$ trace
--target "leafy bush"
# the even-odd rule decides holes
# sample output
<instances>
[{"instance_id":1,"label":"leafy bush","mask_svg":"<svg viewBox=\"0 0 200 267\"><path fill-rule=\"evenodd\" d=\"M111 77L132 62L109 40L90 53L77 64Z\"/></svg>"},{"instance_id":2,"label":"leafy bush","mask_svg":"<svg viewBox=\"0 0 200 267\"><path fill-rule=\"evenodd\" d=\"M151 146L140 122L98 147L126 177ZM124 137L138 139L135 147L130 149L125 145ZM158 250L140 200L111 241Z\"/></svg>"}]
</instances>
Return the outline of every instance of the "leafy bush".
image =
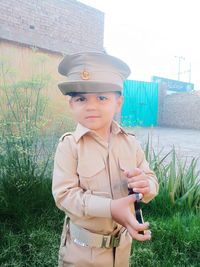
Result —
<instances>
[{"instance_id":1,"label":"leafy bush","mask_svg":"<svg viewBox=\"0 0 200 267\"><path fill-rule=\"evenodd\" d=\"M41 94L41 90L45 84L43 80L38 80L34 80L14 83L10 85L5 85L1 87L1 93L2 95L0 105L1 116L0 119L0 147L1 151L0 155L1 169L0 175L5 177L17 177L21 178L29 176L38 176L43 177L46 171L50 155L50 150L45 146L44 138L40 135L48 122L44 115L45 110L47 103L47 99Z\"/></svg>"},{"instance_id":2,"label":"leafy bush","mask_svg":"<svg viewBox=\"0 0 200 267\"><path fill-rule=\"evenodd\" d=\"M59 125L60 121L56 124L57 128L55 133L55 128L51 127L51 121L48 103L48 99L43 92L50 79L49 75L42 73L32 76L29 80L17 81L15 76L8 63L4 60L0 59L0 167L0 212L1 222L11 224L14 230L19 229L24 226L31 215L38 216L52 208L54 204L51 192L51 182L50 178L52 174L54 150L58 138L54 138L61 134Z\"/></svg>"},{"instance_id":3,"label":"leafy bush","mask_svg":"<svg viewBox=\"0 0 200 267\"><path fill-rule=\"evenodd\" d=\"M36 73L27 80L20 81L16 79L8 63L0 58L0 162L1 166L0 171L0 178L2 177L17 178L21 180L36 177L42 178L51 175L53 166L52 161L54 148L59 136L63 133L61 127L63 118L54 116L51 111L51 106L48 98L44 92L50 80L50 76L43 71L38 73L37 69L42 69L43 58L39 60L40 66L35 66L36 70L34 72ZM72 120L67 119L66 117L68 130L70 130L69 127L73 127Z\"/></svg>"},{"instance_id":4,"label":"leafy bush","mask_svg":"<svg viewBox=\"0 0 200 267\"><path fill-rule=\"evenodd\" d=\"M175 148L174 148L165 155L161 157L162 151L156 154L153 149L150 150L149 142L148 140L145 150L147 159L150 163L151 167L156 174L159 182L160 187L159 194L149 205L153 212L163 214L163 213L168 214L175 213L173 212L179 210L183 211L188 210L192 210L199 211L200 205L200 181L199 176L200 172L196 168L198 159L192 158L191 161L181 159L177 156Z\"/></svg>"}]
</instances>

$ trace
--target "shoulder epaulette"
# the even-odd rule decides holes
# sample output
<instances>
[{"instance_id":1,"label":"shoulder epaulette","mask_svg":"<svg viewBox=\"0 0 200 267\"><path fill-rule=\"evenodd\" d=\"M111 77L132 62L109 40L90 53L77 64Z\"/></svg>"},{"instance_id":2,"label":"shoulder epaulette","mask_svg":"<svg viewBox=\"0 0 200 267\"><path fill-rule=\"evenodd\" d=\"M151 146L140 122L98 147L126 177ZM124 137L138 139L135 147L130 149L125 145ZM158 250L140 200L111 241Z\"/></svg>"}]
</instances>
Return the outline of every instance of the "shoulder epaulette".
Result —
<instances>
[{"instance_id":1,"label":"shoulder epaulette","mask_svg":"<svg viewBox=\"0 0 200 267\"><path fill-rule=\"evenodd\" d=\"M128 132L125 130L120 126L120 129L122 133L126 135L130 135L134 136L136 135L130 132Z\"/></svg>"},{"instance_id":2,"label":"shoulder epaulette","mask_svg":"<svg viewBox=\"0 0 200 267\"><path fill-rule=\"evenodd\" d=\"M63 141L66 136L72 135L72 133L71 132L67 132L63 134L59 139L59 141Z\"/></svg>"},{"instance_id":3,"label":"shoulder epaulette","mask_svg":"<svg viewBox=\"0 0 200 267\"><path fill-rule=\"evenodd\" d=\"M129 132L126 134L130 135L135 136L135 134Z\"/></svg>"}]
</instances>

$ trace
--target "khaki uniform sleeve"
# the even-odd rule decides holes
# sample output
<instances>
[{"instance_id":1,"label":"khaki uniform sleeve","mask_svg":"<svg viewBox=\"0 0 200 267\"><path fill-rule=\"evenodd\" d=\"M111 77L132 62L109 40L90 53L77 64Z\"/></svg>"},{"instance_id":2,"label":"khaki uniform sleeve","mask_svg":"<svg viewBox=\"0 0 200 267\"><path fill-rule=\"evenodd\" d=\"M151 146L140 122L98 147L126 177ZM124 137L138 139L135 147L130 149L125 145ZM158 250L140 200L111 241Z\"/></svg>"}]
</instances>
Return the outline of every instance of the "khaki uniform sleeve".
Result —
<instances>
[{"instance_id":1,"label":"khaki uniform sleeve","mask_svg":"<svg viewBox=\"0 0 200 267\"><path fill-rule=\"evenodd\" d=\"M147 179L148 179L150 186L150 193L144 195L142 201L145 203L147 203L155 197L158 193L159 187L158 183L157 178L154 172L150 169L149 164L146 159L145 156L144 152L141 147L138 141L137 143L137 167L141 169L148 177Z\"/></svg>"},{"instance_id":2,"label":"khaki uniform sleeve","mask_svg":"<svg viewBox=\"0 0 200 267\"><path fill-rule=\"evenodd\" d=\"M77 172L77 158L75 146L75 142L72 141L73 137L72 136L68 136L63 139L64 140L59 142L55 155L53 176L52 185L52 193L56 203L57 207L67 213L74 220L78 217L87 216L104 217L111 218L111 214L110 205L111 199L106 198L98 196L92 195L89 190L83 190L80 186L79 178Z\"/></svg>"}]
</instances>

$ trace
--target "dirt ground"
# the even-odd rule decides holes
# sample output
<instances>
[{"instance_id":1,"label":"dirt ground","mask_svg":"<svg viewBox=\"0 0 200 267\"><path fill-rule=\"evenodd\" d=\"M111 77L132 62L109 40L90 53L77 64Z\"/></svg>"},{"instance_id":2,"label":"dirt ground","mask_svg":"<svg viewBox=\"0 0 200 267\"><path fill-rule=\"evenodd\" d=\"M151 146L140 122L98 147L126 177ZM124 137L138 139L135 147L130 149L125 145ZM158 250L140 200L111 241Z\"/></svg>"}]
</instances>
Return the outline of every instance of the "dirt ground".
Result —
<instances>
[{"instance_id":1,"label":"dirt ground","mask_svg":"<svg viewBox=\"0 0 200 267\"><path fill-rule=\"evenodd\" d=\"M147 141L149 136L153 149L158 152L162 150L163 154L168 152L175 146L178 156L183 159L187 158L188 162L194 157L196 158L200 158L200 135L200 131L196 130L184 129L171 128L157 127L146 128L138 127L133 128L129 128L128 131L134 133L139 141L143 144ZM200 159L198 161L197 169L200 170Z\"/></svg>"}]
</instances>

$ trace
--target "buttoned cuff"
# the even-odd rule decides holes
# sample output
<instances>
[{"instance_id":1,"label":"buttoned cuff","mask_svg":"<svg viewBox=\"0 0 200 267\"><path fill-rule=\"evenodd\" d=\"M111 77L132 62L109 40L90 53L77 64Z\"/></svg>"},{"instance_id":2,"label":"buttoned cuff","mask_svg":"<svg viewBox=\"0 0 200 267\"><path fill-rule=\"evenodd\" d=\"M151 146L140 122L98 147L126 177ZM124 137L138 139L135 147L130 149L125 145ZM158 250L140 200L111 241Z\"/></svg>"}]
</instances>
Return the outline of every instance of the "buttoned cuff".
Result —
<instances>
[{"instance_id":1,"label":"buttoned cuff","mask_svg":"<svg viewBox=\"0 0 200 267\"><path fill-rule=\"evenodd\" d=\"M87 201L85 209L85 215L95 217L99 217L112 218L111 213L111 199L98 196L92 195L87 199Z\"/></svg>"}]
</instances>

